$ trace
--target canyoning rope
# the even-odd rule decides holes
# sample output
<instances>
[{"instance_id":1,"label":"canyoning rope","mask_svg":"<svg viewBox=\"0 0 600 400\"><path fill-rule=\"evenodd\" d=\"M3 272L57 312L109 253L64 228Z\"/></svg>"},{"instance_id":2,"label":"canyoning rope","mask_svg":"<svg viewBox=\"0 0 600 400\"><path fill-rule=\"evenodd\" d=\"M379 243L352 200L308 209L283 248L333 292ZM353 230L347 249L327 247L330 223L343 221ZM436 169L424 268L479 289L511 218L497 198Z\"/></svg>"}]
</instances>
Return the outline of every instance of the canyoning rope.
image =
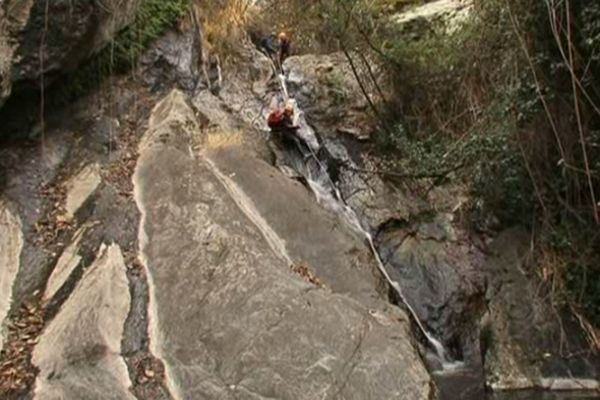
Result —
<instances>
[{"instance_id":1,"label":"canyoning rope","mask_svg":"<svg viewBox=\"0 0 600 400\"><path fill-rule=\"evenodd\" d=\"M336 185L333 181L326 168L313 149L304 139L296 135L296 140L304 142L304 144L309 151L309 155L315 160L320 171L324 174L334 190L333 189L333 194L336 199L346 206L348 206L344 199L342 197ZM286 101L290 99L289 94L285 80L285 76L283 73L278 75L280 83L280 93ZM295 101L295 114L297 116L299 108ZM301 153L303 153L299 142L295 142L299 148ZM275 67L273 60L271 60L271 64ZM309 173L310 176L310 170Z\"/></svg>"}]
</instances>

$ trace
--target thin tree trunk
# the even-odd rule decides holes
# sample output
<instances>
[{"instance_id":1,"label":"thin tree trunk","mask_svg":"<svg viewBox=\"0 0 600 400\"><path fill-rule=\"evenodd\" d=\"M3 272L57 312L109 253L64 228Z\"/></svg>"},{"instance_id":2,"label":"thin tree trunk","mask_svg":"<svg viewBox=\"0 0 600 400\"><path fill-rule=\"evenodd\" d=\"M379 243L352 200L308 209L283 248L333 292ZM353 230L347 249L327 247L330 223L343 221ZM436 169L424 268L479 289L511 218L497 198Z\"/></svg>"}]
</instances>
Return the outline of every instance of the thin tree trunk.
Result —
<instances>
[{"instance_id":1,"label":"thin tree trunk","mask_svg":"<svg viewBox=\"0 0 600 400\"><path fill-rule=\"evenodd\" d=\"M376 117L388 134L392 134L389 128L383 119L381 114L373 102L368 93L361 79L353 59L352 57L343 43L341 45L342 51L346 58L352 70L354 76L363 94L369 105Z\"/></svg>"}]
</instances>

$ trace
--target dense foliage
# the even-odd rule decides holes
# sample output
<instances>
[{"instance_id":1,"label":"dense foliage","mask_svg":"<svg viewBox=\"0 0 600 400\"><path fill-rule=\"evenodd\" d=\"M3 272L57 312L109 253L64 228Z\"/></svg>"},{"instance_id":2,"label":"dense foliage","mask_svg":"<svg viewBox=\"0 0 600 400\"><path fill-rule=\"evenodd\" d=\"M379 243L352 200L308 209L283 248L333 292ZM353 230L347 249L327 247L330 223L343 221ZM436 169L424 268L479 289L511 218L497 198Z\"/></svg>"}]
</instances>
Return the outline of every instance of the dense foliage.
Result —
<instances>
[{"instance_id":1,"label":"dense foliage","mask_svg":"<svg viewBox=\"0 0 600 400\"><path fill-rule=\"evenodd\" d=\"M505 224L524 223L536 232L539 254L538 272L552 285L557 302L565 301L600 325L600 240L598 218L600 194L600 81L598 4L562 1L501 1L477 2L474 15L462 29L451 34L434 32L414 42L396 41L386 51L402 67L396 87L402 113L410 116L406 130L414 131L417 142L436 140L460 148L458 160L449 163L463 162L461 177L471 184L475 212L495 214Z\"/></svg>"},{"instance_id":2,"label":"dense foliage","mask_svg":"<svg viewBox=\"0 0 600 400\"><path fill-rule=\"evenodd\" d=\"M471 183L475 211L492 213L507 224L524 223L536 231L539 252L552 252L554 258L539 254L539 260L553 260L552 265L539 263L538 272L552 284L557 302L566 301L600 325L600 237L598 228L600 189L600 116L598 18L598 5L575 2L531 1L480 1L474 14L462 30L449 34L432 33L415 42L396 41L387 52L403 67L397 87L402 113L410 115L408 130L413 130L417 141L430 140L433 135L450 146L460 146L460 159L466 159L461 177Z\"/></svg>"}]
</instances>

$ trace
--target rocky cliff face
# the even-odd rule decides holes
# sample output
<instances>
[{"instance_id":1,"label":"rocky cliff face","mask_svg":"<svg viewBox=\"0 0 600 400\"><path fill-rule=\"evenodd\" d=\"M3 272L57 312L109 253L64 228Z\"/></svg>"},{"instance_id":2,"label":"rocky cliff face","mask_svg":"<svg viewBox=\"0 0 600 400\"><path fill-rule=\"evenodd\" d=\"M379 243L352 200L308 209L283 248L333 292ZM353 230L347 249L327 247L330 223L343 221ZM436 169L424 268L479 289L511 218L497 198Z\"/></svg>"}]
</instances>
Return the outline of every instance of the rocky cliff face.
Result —
<instances>
[{"instance_id":1,"label":"rocky cliff face","mask_svg":"<svg viewBox=\"0 0 600 400\"><path fill-rule=\"evenodd\" d=\"M194 50L184 34L170 33L147 53L144 80L158 91L154 95L132 78L121 78L114 87L105 87L60 112L49 122L44 143L35 148L2 147L1 241L0 274L3 353L0 363L0 396L48 399L196 399L303 399L326 398L371 399L431 399L436 390L419 354L406 313L387 301L387 292L368 246L336 214L321 207L305 186L281 173L272 163L270 146L263 130L264 97L269 95L269 63L256 52L247 48L248 66L243 74L232 74L218 97L200 85L197 93L173 91L165 81L187 86ZM186 57L159 57L160 50L178 48Z\"/></svg>"},{"instance_id":2,"label":"rocky cliff face","mask_svg":"<svg viewBox=\"0 0 600 400\"><path fill-rule=\"evenodd\" d=\"M150 334L154 352L165 362L170 389L176 398L260 398L311 399L338 395L347 399L387 398L428 399L431 391L429 380L411 343L405 316L382 301L377 292L377 280L367 263L361 264L357 258L366 251L361 243L343 231L326 231L336 218L317 207L300 185L285 178L278 171L243 148L243 132L218 132L203 130L182 92L173 92L156 107L141 145L140 156L134 179L137 203L142 213L141 240L142 258L151 278L150 292L152 301ZM300 271L315 271L320 281L311 281ZM291 268L301 260L309 260L307 270Z\"/></svg>"},{"instance_id":3,"label":"rocky cliff face","mask_svg":"<svg viewBox=\"0 0 600 400\"><path fill-rule=\"evenodd\" d=\"M237 69L227 70L221 91L211 91L198 72L198 49L190 33L170 32L156 42L143 58L139 77L121 77L65 108L53 110L44 140L31 146L2 144L0 155L0 398L68 399L386 399L484 399L484 382L497 389L598 387L594 363L581 355L581 341L570 339L572 356L566 364L552 349L561 333L559 322L543 317L549 308L535 297L535 279L523 273L521 238L508 232L486 251L486 239L469 234L458 222L463 199L456 188L439 188L422 197L375 174L371 124L365 100L341 54L291 57L284 65L290 94L298 99L316 133L317 159L323 163L342 199L372 236L387 273L405 293L402 300L393 292L365 238L337 210L322 204L302 173L306 160L298 156L298 148L270 135L265 120L272 97L280 95L280 84L265 56L244 44ZM54 35L72 36L62 47L82 59L104 44L112 31L129 19L136 2L50 2L59 17L68 4L81 23L69 33L55 26ZM445 345L449 356L465 360L464 367L432 374L424 367L441 368L413 317ZM17 57L26 50L14 45L6 71L19 82L38 80L35 57ZM40 15L35 2L10 2L2 11L24 16L19 33L34 32L30 15ZM47 73L73 67L56 42L48 52ZM116 17L98 5L123 6L126 12ZM90 37L76 33L92 20L105 22L87 27ZM80 53L75 42L94 44ZM2 30L17 23L4 18ZM486 331L494 337L479 344ZM412 305L412 316L403 300Z\"/></svg>"},{"instance_id":4,"label":"rocky cliff face","mask_svg":"<svg viewBox=\"0 0 600 400\"><path fill-rule=\"evenodd\" d=\"M25 85L40 86L42 76L47 85L57 74L75 69L81 62L107 45L117 32L127 25L135 15L140 0L110 0L106 1L66 0L6 0L0 6L0 106L6 101L14 86Z\"/></svg>"},{"instance_id":5,"label":"rocky cliff face","mask_svg":"<svg viewBox=\"0 0 600 400\"><path fill-rule=\"evenodd\" d=\"M474 3L472 0L435 0L422 4L416 5L392 16L391 20L396 26L400 27L403 34L408 36L417 37L435 30L446 32L451 32L456 31L469 16Z\"/></svg>"}]
</instances>

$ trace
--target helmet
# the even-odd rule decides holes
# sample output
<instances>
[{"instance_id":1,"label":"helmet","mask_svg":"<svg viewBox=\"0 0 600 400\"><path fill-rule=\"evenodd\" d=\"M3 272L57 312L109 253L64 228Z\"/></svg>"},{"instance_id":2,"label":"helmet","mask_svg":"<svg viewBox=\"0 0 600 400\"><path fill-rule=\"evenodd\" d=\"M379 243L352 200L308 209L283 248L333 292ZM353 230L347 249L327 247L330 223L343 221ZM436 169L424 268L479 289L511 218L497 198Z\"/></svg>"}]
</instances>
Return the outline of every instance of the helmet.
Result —
<instances>
[{"instance_id":1,"label":"helmet","mask_svg":"<svg viewBox=\"0 0 600 400\"><path fill-rule=\"evenodd\" d=\"M285 105L284 112L289 115L293 114L294 112L294 103L290 101L287 101Z\"/></svg>"},{"instance_id":2,"label":"helmet","mask_svg":"<svg viewBox=\"0 0 600 400\"><path fill-rule=\"evenodd\" d=\"M284 41L288 40L288 36L285 32L281 31L283 32L280 32L278 36L279 40Z\"/></svg>"}]
</instances>

